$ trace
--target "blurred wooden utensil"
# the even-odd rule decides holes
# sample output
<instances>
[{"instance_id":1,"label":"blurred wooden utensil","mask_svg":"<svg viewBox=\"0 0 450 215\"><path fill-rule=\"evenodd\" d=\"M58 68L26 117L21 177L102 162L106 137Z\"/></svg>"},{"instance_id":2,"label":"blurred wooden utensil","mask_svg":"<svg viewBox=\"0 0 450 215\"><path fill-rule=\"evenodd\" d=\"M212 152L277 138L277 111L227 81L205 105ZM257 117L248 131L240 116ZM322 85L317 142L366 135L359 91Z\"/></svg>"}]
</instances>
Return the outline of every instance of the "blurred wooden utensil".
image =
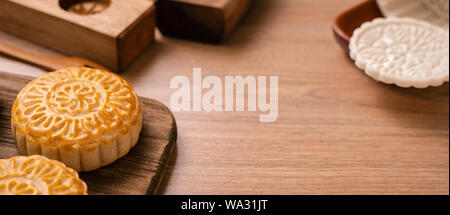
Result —
<instances>
[{"instance_id":1,"label":"blurred wooden utensil","mask_svg":"<svg viewBox=\"0 0 450 215\"><path fill-rule=\"evenodd\" d=\"M14 58L31 64L43 69L50 71L72 67L88 67L100 69L110 71L109 69L94 62L83 58L75 57L46 57L33 54L16 47L10 45L0 41L0 53L1 53Z\"/></svg>"},{"instance_id":2,"label":"blurred wooden utensil","mask_svg":"<svg viewBox=\"0 0 450 215\"><path fill-rule=\"evenodd\" d=\"M219 43L225 39L235 27L248 10L253 0L217 0L213 1L209 0L159 0L156 2L157 18L157 24L159 29L163 34L188 39L213 43Z\"/></svg>"}]
</instances>

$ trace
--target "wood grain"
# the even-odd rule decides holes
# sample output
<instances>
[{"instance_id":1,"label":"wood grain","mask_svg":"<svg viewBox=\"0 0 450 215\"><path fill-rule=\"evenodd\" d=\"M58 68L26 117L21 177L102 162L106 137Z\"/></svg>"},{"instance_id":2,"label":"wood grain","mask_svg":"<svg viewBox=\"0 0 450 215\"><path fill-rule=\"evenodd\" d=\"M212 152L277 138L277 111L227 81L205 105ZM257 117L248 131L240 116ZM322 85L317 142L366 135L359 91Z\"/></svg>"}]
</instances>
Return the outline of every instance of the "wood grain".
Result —
<instances>
[{"instance_id":1,"label":"wood grain","mask_svg":"<svg viewBox=\"0 0 450 215\"><path fill-rule=\"evenodd\" d=\"M177 121L178 135L176 152L169 162L169 179L162 182L160 192L164 194L444 194L449 195L449 85L421 90L400 88L375 82L356 67L333 38L332 25L336 16L363 1L347 0L258 0L233 33L221 45L211 45L166 37L157 33L157 41L121 75L132 83L139 95L156 99L169 106L171 94L177 89L170 89L170 82L173 77L180 75L191 77L193 67L203 67L202 76L215 75L223 79L228 75L279 75L279 119L273 123L258 123L258 112L173 112ZM42 71L24 64L0 57L0 70L38 76ZM16 45L37 53L48 53L47 49L41 48L1 33L0 38L14 41Z\"/></svg>"},{"instance_id":2,"label":"wood grain","mask_svg":"<svg viewBox=\"0 0 450 215\"><path fill-rule=\"evenodd\" d=\"M207 42L216 43L220 42L227 37L238 23L250 6L253 0L217 0L213 1L205 0L161 0L156 2L157 18L157 23L158 27L163 34L183 38Z\"/></svg>"},{"instance_id":3,"label":"wood grain","mask_svg":"<svg viewBox=\"0 0 450 215\"><path fill-rule=\"evenodd\" d=\"M112 164L94 171L86 173L80 173L80 177L87 183L89 194L99 195L108 194L153 194L158 193L158 187L163 176L166 163L170 155L176 141L177 134L175 121L170 111L163 104L151 99L141 98L144 118L143 119L143 126L138 143L127 155ZM33 78L9 73L0 72L0 159L20 155L14 139L11 134L10 119L10 114L12 105L18 92Z\"/></svg>"},{"instance_id":4,"label":"wood grain","mask_svg":"<svg viewBox=\"0 0 450 215\"><path fill-rule=\"evenodd\" d=\"M11 33L69 55L87 58L95 61L107 66L114 71L122 70L128 66L154 39L155 18L153 1L145 0L135 0L131 5L128 1L122 0L112 1L110 6L100 13L88 15L82 15L66 11L58 5L58 0L37 1L31 0L7 0L5 1L0 1L0 29Z\"/></svg>"}]
</instances>

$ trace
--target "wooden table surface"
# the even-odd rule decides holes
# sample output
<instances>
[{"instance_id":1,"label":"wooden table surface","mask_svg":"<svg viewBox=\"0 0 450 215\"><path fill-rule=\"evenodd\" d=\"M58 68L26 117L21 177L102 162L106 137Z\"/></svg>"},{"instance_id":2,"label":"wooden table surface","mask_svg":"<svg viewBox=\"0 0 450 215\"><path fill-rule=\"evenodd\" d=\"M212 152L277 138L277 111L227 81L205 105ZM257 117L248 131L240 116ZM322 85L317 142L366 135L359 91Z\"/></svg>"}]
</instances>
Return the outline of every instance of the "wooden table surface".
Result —
<instances>
[{"instance_id":1,"label":"wooden table surface","mask_svg":"<svg viewBox=\"0 0 450 215\"><path fill-rule=\"evenodd\" d=\"M192 78L192 67L203 67L203 76L215 75L224 79L224 75L279 75L279 116L277 121L272 123L258 123L258 112L174 112L178 127L178 140L174 158L170 161L168 177L163 181L161 193L168 194L449 194L449 84L439 87L423 89L404 89L375 82L354 66L332 37L331 27L334 17L344 10L359 2L354 0L258 0L240 25L222 45L211 45L163 37L158 33L156 42L131 66L121 74L134 85L138 95L156 99L169 106L171 94L177 89L170 89L170 81L174 76L183 75ZM1 56L0 70L36 76L44 71ZM45 55L60 55L49 50L0 32L0 38L28 50Z\"/></svg>"}]
</instances>

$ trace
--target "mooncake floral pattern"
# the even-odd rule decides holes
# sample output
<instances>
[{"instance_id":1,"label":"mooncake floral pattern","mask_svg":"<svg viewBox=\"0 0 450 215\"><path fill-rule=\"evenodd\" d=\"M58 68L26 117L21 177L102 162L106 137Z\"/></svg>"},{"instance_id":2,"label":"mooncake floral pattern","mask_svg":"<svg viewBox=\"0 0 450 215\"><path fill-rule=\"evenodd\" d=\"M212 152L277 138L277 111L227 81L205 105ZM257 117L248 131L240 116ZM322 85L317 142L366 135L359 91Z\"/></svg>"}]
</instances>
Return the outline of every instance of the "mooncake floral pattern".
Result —
<instances>
[{"instance_id":1,"label":"mooncake floral pattern","mask_svg":"<svg viewBox=\"0 0 450 215\"><path fill-rule=\"evenodd\" d=\"M81 117L89 114L98 110L102 106L105 101L105 94L104 90L88 82L78 81L71 81L73 82L64 83L59 86L55 87L55 92L49 94L50 98L49 107L53 111L57 113L64 114L74 117Z\"/></svg>"},{"instance_id":2,"label":"mooncake floral pattern","mask_svg":"<svg viewBox=\"0 0 450 215\"><path fill-rule=\"evenodd\" d=\"M378 18L371 22L364 23L361 27L355 30L350 41L350 55L360 69L364 69L367 74L375 79L389 84L394 83L399 86L404 87L409 87L413 86L419 88L430 86L428 85L437 86L448 80L449 74L449 46L448 33L441 29L430 24L420 21L407 18Z\"/></svg>"},{"instance_id":3,"label":"mooncake floral pattern","mask_svg":"<svg viewBox=\"0 0 450 215\"><path fill-rule=\"evenodd\" d=\"M448 19L449 17L449 0L422 0L423 2L426 6L427 7L437 15Z\"/></svg>"},{"instance_id":4,"label":"mooncake floral pattern","mask_svg":"<svg viewBox=\"0 0 450 215\"><path fill-rule=\"evenodd\" d=\"M0 160L0 195L70 195L87 194L87 186L82 180L78 178L78 173L72 169L65 167L64 164L54 160L50 160L43 156L36 155L28 157L21 156Z\"/></svg>"},{"instance_id":5,"label":"mooncake floral pattern","mask_svg":"<svg viewBox=\"0 0 450 215\"><path fill-rule=\"evenodd\" d=\"M136 123L140 109L139 101L130 84L115 74L99 70L87 68L69 68L46 74L28 84L18 95L12 109L12 122L17 125L17 132L26 134L33 142L44 143L70 143L82 144L94 139L98 141L101 135L112 130L116 130L118 135L127 132L131 124Z\"/></svg>"}]
</instances>

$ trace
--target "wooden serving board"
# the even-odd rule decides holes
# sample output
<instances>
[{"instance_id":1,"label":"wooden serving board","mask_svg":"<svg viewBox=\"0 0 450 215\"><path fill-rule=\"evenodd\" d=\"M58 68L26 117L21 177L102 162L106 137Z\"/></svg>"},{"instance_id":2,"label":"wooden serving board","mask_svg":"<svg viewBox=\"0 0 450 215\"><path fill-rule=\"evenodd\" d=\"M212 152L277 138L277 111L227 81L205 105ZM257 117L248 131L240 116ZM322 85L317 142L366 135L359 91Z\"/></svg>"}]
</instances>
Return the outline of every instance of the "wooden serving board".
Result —
<instances>
[{"instance_id":1,"label":"wooden serving board","mask_svg":"<svg viewBox=\"0 0 450 215\"><path fill-rule=\"evenodd\" d=\"M163 177L166 163L176 142L177 136L177 129L175 120L169 109L159 102L155 100L145 98L141 98L143 110L143 126L139 141L133 149L125 156L112 164L94 171L80 174L80 177L87 183L89 194L101 195L106 194L156 194L160 183ZM11 114L11 108L18 92L29 82L35 78L3 72L0 72L0 159L8 158L14 156L20 155L15 141L11 134L10 120Z\"/></svg>"},{"instance_id":2,"label":"wooden serving board","mask_svg":"<svg viewBox=\"0 0 450 215\"><path fill-rule=\"evenodd\" d=\"M206 42L217 43L226 38L244 15L250 6L253 0L167 0L160 0L156 2L157 18L157 24L159 29L163 34L178 37Z\"/></svg>"}]
</instances>

